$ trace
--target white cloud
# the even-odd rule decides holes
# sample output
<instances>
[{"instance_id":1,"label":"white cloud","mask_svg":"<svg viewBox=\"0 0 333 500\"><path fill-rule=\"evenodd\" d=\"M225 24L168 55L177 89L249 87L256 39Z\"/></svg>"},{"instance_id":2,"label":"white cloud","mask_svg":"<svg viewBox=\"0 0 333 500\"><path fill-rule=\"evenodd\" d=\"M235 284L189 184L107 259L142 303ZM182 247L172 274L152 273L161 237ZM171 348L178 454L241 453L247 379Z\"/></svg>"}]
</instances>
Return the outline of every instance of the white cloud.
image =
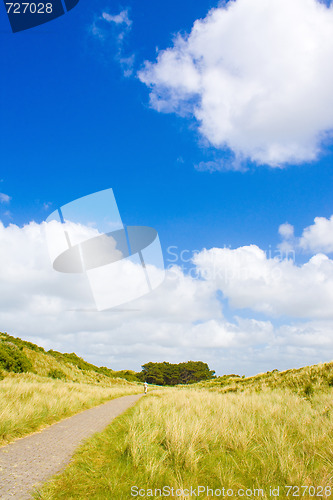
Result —
<instances>
[{"instance_id":1,"label":"white cloud","mask_svg":"<svg viewBox=\"0 0 333 500\"><path fill-rule=\"evenodd\" d=\"M294 258L295 254L295 250L297 246L297 240L294 235L294 227L287 222L280 225L278 229L279 234L282 238L282 242L278 246L279 250L284 256L288 256Z\"/></svg>"},{"instance_id":2,"label":"white cloud","mask_svg":"<svg viewBox=\"0 0 333 500\"><path fill-rule=\"evenodd\" d=\"M211 173L219 170L223 170L223 164L222 162L212 161L205 161L207 162L202 161L198 163L200 164L195 165L195 169L199 171L206 171Z\"/></svg>"},{"instance_id":3,"label":"white cloud","mask_svg":"<svg viewBox=\"0 0 333 500\"><path fill-rule=\"evenodd\" d=\"M302 236L299 243L302 249L308 250L312 252L326 252L328 253L333 252L333 214L329 219L322 217L316 217L314 220L314 224L304 229Z\"/></svg>"},{"instance_id":4,"label":"white cloud","mask_svg":"<svg viewBox=\"0 0 333 500\"><path fill-rule=\"evenodd\" d=\"M116 50L115 59L121 66L124 76L128 77L132 75L133 71L135 56L134 54L126 55L124 53L124 42L132 27L132 21L129 17L129 9L125 9L116 14L111 14L107 12L103 12L100 16L96 17L90 28L90 31L93 36L98 39L103 46L109 47L110 42L116 43ZM107 56L109 58L109 48Z\"/></svg>"},{"instance_id":5,"label":"white cloud","mask_svg":"<svg viewBox=\"0 0 333 500\"><path fill-rule=\"evenodd\" d=\"M278 231L281 236L286 239L289 239L293 237L294 235L294 227L290 224L286 222L286 223L280 225Z\"/></svg>"},{"instance_id":6,"label":"white cloud","mask_svg":"<svg viewBox=\"0 0 333 500\"><path fill-rule=\"evenodd\" d=\"M128 9L124 9L118 14L112 15L104 11L100 16L96 17L93 23L90 28L91 33L102 41L106 41L110 34L108 27L111 25L118 29L116 36L116 38L118 45L122 44L125 36L131 29L132 22L129 18ZM114 35L114 32L111 34Z\"/></svg>"},{"instance_id":7,"label":"white cloud","mask_svg":"<svg viewBox=\"0 0 333 500\"><path fill-rule=\"evenodd\" d=\"M106 20L107 22L111 22L117 24L124 24L129 27L131 26L132 22L129 18L128 14L128 10L126 9L127 10L122 10L119 14L113 15L108 14L110 13L103 12L102 14L102 18Z\"/></svg>"},{"instance_id":8,"label":"white cloud","mask_svg":"<svg viewBox=\"0 0 333 500\"><path fill-rule=\"evenodd\" d=\"M219 249L204 250L196 257L198 269L202 270L214 264L219 273L208 274L206 279L193 279L176 266L169 270L165 282L152 293L122 307L103 312L95 312L87 281L83 275L58 273L52 269L41 224L32 223L21 228L11 224L6 227L0 222L0 330L31 340L46 347L69 352L75 351L90 361L117 369L125 368L140 369L140 365L148 361L164 361L178 362L190 359L202 359L219 372L254 373L275 368L281 369L325 360L333 345L331 311L333 283L333 262L323 255L317 255L300 268L291 262L278 262L268 258L257 246L243 247L235 250ZM259 320L254 317L242 318L238 315L228 320L223 316L221 304L216 295L217 290L221 290L235 307L267 312L267 319ZM296 320L276 328L269 314L292 314ZM309 318L308 322L300 322L299 318Z\"/></svg>"},{"instance_id":9,"label":"white cloud","mask_svg":"<svg viewBox=\"0 0 333 500\"><path fill-rule=\"evenodd\" d=\"M220 159L216 160L204 161L199 162L199 164L195 165L195 169L199 171L205 171L211 173L217 171L225 171L229 170L242 171L248 170L247 169L243 162L238 158L233 158L231 159Z\"/></svg>"},{"instance_id":10,"label":"white cloud","mask_svg":"<svg viewBox=\"0 0 333 500\"><path fill-rule=\"evenodd\" d=\"M150 98L152 106L159 111L192 114L198 123L201 134L215 148L231 148L239 162L246 157L259 164L267 164L273 167L281 167L288 163L298 163L315 160L319 155L322 143L330 137L333 126L333 66L329 63L333 58L333 8L315 0L238 0L225 3L209 12L205 18L196 21L189 35L176 37L172 47L159 52L156 63L147 62L139 75L140 80L151 88Z\"/></svg>"},{"instance_id":11,"label":"white cloud","mask_svg":"<svg viewBox=\"0 0 333 500\"><path fill-rule=\"evenodd\" d=\"M6 204L10 202L11 198L10 196L4 193L0 193L0 203L6 203Z\"/></svg>"},{"instance_id":12,"label":"white cloud","mask_svg":"<svg viewBox=\"0 0 333 500\"><path fill-rule=\"evenodd\" d=\"M255 311L263 313L269 316L290 316L296 318L322 319L327 318L333 319L333 262L326 255L320 254L315 255L305 264L298 266L290 259L281 260L267 257L264 251L254 245L234 249L222 248L215 248L203 251L194 257L194 262L203 278L215 284L217 289L221 290L233 308L250 308Z\"/></svg>"},{"instance_id":13,"label":"white cloud","mask_svg":"<svg viewBox=\"0 0 333 500\"><path fill-rule=\"evenodd\" d=\"M151 352L154 358L167 356L172 358L185 355L180 353L184 349L191 353L191 333L213 318L216 322L223 321L220 304L215 295L215 291L210 284L184 276L180 269L176 267L171 271L165 283L151 294L123 307L100 313L96 311L86 278L78 274L57 273L52 269L42 227L34 222L21 228L14 225L5 226L0 223L0 329L25 338L33 338L49 348L53 347L62 350L73 350L101 364L108 364L115 368L134 367L139 369L140 364L149 360L148 353ZM205 342L202 337L201 344Z\"/></svg>"}]
</instances>

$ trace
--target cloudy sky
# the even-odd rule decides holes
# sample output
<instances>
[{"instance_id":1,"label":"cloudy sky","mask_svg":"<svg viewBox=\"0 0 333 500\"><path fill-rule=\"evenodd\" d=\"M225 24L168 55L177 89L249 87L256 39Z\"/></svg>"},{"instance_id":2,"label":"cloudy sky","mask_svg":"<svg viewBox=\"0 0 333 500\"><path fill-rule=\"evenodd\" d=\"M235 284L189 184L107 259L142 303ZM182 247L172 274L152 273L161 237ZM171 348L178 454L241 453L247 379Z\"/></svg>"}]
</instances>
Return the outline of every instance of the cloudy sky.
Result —
<instances>
[{"instance_id":1,"label":"cloudy sky","mask_svg":"<svg viewBox=\"0 0 333 500\"><path fill-rule=\"evenodd\" d=\"M219 374L236 373L249 375L277 368L281 370L333 359L333 64L333 6L317 0L238 0L221 2L197 0L113 3L97 0L90 5L82 1L70 13L39 27L13 35L4 11L0 17L1 63L5 77L1 79L0 216L0 330L57 350L77 353L92 362L116 369L139 369L144 362L202 360ZM53 270L45 237L45 221L51 212L75 199L112 187L124 225L153 226L159 233L166 269L166 280L150 294L116 308L95 312L85 276L59 273Z\"/></svg>"}]
</instances>

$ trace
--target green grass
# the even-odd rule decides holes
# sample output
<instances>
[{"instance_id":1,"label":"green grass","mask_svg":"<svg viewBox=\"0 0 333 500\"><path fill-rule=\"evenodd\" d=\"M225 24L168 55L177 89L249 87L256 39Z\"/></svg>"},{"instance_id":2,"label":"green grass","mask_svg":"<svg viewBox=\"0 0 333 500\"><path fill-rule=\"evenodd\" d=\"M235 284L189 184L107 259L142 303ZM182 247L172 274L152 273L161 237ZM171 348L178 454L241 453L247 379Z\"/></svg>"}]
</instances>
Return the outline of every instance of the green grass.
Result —
<instances>
[{"instance_id":1,"label":"green grass","mask_svg":"<svg viewBox=\"0 0 333 500\"><path fill-rule=\"evenodd\" d=\"M262 488L265 494L262 498L269 498L269 487L280 487L280 498L288 498L282 493L285 485L312 486L333 486L333 413L332 390L323 390L305 398L288 390L267 390L261 393L223 394L203 390L185 389L168 389L151 394L142 400L125 414L119 417L103 432L96 435L80 448L68 468L44 487L36 497L44 500L55 499L81 499L86 498L100 500L131 499L131 486L136 485L145 489L161 488L165 485L176 488L186 488L207 485L213 489L225 487L236 491L241 488ZM213 498L204 493L198 498ZM332 494L321 498L333 498Z\"/></svg>"}]
</instances>

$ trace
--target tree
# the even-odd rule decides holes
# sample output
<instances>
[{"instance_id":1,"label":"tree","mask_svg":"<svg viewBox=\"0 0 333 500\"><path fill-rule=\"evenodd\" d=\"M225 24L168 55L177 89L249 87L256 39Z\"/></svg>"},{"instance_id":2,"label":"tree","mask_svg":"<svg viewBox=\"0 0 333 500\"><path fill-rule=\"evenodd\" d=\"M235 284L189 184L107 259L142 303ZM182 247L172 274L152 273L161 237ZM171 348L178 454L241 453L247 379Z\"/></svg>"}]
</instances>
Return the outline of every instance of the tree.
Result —
<instances>
[{"instance_id":1,"label":"tree","mask_svg":"<svg viewBox=\"0 0 333 500\"><path fill-rule=\"evenodd\" d=\"M142 371L136 375L141 380L153 384L174 386L178 384L188 384L197 382L201 380L207 380L214 377L215 371L210 370L207 364L201 361L189 361L177 364L173 364L168 362L157 363L151 362L142 365Z\"/></svg>"}]
</instances>

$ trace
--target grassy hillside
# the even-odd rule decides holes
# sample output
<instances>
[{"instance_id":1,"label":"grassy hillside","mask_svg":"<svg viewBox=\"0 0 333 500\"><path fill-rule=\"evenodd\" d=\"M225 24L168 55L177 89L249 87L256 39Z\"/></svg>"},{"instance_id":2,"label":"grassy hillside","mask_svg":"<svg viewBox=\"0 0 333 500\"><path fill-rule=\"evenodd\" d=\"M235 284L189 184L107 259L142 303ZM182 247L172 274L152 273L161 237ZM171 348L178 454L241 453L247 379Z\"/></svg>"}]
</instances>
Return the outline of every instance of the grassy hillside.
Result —
<instances>
[{"instance_id":1,"label":"grassy hillside","mask_svg":"<svg viewBox=\"0 0 333 500\"><path fill-rule=\"evenodd\" d=\"M245 391L248 392L254 391L259 392L268 389L290 389L295 392L308 396L319 390L333 388L333 362L328 362L296 369L291 369L280 372L277 370L265 373L261 373L251 377L241 377L238 375L225 375L211 380L198 383L193 386L197 389L209 389L220 393L241 392Z\"/></svg>"},{"instance_id":2,"label":"grassy hillside","mask_svg":"<svg viewBox=\"0 0 333 500\"><path fill-rule=\"evenodd\" d=\"M67 381L91 383L100 383L104 385L114 384L117 379L124 379L130 381L136 381L136 376L135 372L127 370L119 371L114 371L105 367L98 367L85 361L74 353L61 353L53 350L45 351L42 347L15 337L10 336L6 333L0 333L0 379L12 372L19 373L30 372L45 377Z\"/></svg>"}]
</instances>

